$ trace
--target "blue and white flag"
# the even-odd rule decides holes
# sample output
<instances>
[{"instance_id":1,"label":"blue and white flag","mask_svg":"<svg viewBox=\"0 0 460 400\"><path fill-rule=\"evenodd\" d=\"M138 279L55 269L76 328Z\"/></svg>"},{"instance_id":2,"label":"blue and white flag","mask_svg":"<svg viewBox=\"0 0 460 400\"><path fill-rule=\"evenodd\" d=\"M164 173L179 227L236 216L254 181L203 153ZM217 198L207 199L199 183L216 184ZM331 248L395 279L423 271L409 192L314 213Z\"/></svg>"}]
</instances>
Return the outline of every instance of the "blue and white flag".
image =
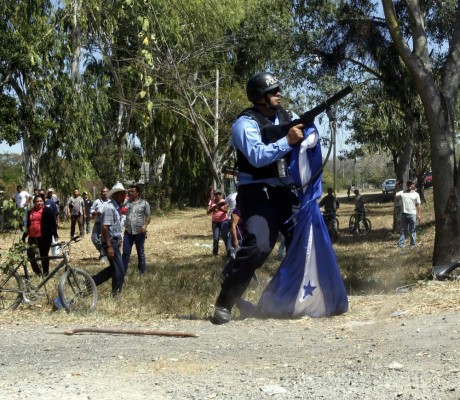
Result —
<instances>
[{"instance_id":1,"label":"blue and white flag","mask_svg":"<svg viewBox=\"0 0 460 400\"><path fill-rule=\"evenodd\" d=\"M291 160L290 171L296 185L302 188L299 192L300 202L299 212L295 216L296 220L292 240L286 255L280 267L263 292L255 311L255 317L275 317L282 318L307 316L314 317L322 317L342 314L348 310L348 300L331 241L317 201L321 196L321 174L315 177L315 173L321 168L322 162L321 148L315 127L311 126L306 132L305 137L310 138L316 136L316 141L313 146L311 141L305 140L293 150Z\"/></svg>"}]
</instances>

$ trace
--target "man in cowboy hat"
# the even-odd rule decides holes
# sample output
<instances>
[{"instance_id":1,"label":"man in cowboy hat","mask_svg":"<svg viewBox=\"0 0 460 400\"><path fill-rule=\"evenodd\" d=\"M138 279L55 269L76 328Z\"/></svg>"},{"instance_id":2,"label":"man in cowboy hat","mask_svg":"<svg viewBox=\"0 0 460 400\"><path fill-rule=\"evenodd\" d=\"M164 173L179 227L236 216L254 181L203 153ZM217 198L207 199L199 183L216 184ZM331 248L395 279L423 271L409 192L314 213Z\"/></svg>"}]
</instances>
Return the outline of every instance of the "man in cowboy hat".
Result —
<instances>
[{"instance_id":1,"label":"man in cowboy hat","mask_svg":"<svg viewBox=\"0 0 460 400\"><path fill-rule=\"evenodd\" d=\"M112 277L112 296L115 297L121 292L124 280L124 270L121 251L122 237L121 214L121 207L125 198L126 191L122 184L119 182L112 187L108 194L109 201L104 208L102 216L102 244L105 249L105 253L109 260L110 265L92 277L98 286Z\"/></svg>"}]
</instances>

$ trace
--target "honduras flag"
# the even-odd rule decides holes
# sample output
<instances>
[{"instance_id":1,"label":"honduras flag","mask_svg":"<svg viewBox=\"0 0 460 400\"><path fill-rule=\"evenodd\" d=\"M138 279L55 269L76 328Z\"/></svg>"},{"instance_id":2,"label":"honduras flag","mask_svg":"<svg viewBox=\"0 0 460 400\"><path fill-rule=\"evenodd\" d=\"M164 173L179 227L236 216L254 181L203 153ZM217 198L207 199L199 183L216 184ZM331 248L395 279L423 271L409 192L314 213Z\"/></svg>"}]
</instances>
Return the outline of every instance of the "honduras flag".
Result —
<instances>
[{"instance_id":1,"label":"honduras flag","mask_svg":"<svg viewBox=\"0 0 460 400\"><path fill-rule=\"evenodd\" d=\"M286 255L280 267L263 292L255 311L255 316L284 318L308 316L313 317L322 317L342 314L348 310L348 299L328 232L317 202L322 193L321 186L321 173L315 176L322 164L321 146L318 139L315 145L309 145L309 141L305 140L293 149L290 166L290 171L295 183L299 187L300 207L298 213L294 216L296 220L292 240ZM306 132L305 138L314 132L317 136L316 127L311 126Z\"/></svg>"}]
</instances>

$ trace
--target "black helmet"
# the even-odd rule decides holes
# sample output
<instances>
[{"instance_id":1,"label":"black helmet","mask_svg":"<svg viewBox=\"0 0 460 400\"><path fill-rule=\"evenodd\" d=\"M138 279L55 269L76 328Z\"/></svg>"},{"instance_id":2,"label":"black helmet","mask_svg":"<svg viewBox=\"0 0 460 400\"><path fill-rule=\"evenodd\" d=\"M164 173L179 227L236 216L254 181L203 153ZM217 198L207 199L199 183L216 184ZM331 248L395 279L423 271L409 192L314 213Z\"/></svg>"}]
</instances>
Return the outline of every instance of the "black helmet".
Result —
<instances>
[{"instance_id":1,"label":"black helmet","mask_svg":"<svg viewBox=\"0 0 460 400\"><path fill-rule=\"evenodd\" d=\"M280 86L278 79L270 72L262 72L254 75L248 80L246 90L248 98L250 102L254 103L262 99L266 93Z\"/></svg>"}]
</instances>

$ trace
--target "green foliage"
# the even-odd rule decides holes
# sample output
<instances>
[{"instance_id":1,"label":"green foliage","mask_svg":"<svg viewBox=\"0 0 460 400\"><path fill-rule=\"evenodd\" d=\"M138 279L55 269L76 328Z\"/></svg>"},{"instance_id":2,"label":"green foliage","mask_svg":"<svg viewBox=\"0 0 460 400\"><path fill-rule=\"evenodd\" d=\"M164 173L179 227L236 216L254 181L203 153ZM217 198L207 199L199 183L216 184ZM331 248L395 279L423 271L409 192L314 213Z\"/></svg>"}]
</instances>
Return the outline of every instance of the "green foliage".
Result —
<instances>
[{"instance_id":1,"label":"green foliage","mask_svg":"<svg viewBox=\"0 0 460 400\"><path fill-rule=\"evenodd\" d=\"M6 199L2 201L0 209L0 214L2 214L4 219L4 228L9 229L7 228L18 229L22 225L25 211L24 209L17 208L15 202L11 199Z\"/></svg>"},{"instance_id":2,"label":"green foliage","mask_svg":"<svg viewBox=\"0 0 460 400\"><path fill-rule=\"evenodd\" d=\"M7 193L16 190L16 185L19 184L23 175L23 158L21 155L8 153L2 154L0 152L0 185L5 186L5 190Z\"/></svg>"},{"instance_id":3,"label":"green foliage","mask_svg":"<svg viewBox=\"0 0 460 400\"><path fill-rule=\"evenodd\" d=\"M14 268L19 264L26 265L28 261L27 252L29 245L21 241L19 242L15 242L9 250L7 254L6 260L0 264L0 269L7 270L7 271Z\"/></svg>"}]
</instances>

